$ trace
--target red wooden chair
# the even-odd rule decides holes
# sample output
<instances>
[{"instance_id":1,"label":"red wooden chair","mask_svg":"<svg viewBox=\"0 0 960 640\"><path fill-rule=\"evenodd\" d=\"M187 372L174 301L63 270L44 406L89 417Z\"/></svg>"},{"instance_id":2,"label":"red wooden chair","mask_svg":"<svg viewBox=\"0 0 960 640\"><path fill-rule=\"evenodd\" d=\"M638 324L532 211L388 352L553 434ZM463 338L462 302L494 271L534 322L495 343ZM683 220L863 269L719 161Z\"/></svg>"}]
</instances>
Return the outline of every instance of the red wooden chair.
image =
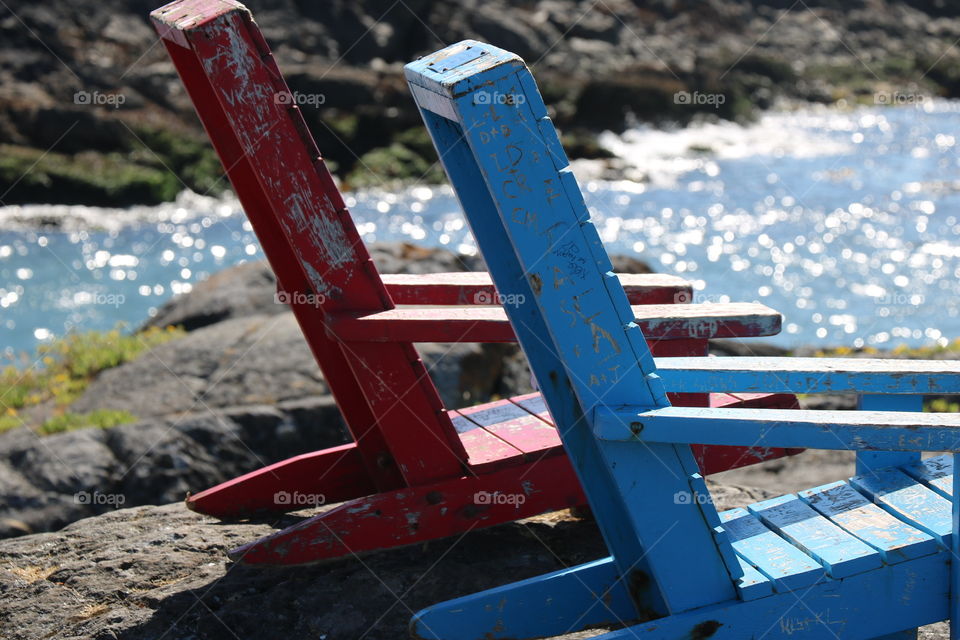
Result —
<instances>
[{"instance_id":1,"label":"red wooden chair","mask_svg":"<svg viewBox=\"0 0 960 640\"><path fill-rule=\"evenodd\" d=\"M502 307L468 305L498 299L487 273L379 276L259 29L244 6L229 0L179 0L150 14L252 224L271 265L345 419L355 442L287 459L188 497L189 508L225 519L294 510L319 502L344 504L230 553L231 558L253 563L296 564L429 540L587 503L540 396L533 394L454 411L446 410L413 344L419 342L514 342L516 338ZM621 275L637 320L657 356L705 355L709 338L773 335L780 330L781 315L760 304L699 305L670 303L691 293L689 285L679 278L662 275ZM697 451L703 472L710 473L785 455L792 450L701 447ZM792 395L682 394L674 398L689 406L796 406ZM521 493L526 499L502 502L499 496ZM435 308L401 308L397 305L431 305Z\"/></svg>"}]
</instances>

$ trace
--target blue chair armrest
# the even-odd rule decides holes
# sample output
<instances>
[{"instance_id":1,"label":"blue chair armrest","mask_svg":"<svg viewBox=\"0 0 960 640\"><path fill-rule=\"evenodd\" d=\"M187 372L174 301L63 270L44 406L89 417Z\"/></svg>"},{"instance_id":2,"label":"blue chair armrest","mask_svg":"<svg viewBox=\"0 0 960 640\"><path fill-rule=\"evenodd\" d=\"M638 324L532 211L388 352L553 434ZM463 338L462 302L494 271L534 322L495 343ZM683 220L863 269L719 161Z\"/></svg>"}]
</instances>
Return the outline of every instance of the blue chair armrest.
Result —
<instances>
[{"instance_id":1,"label":"blue chair armrest","mask_svg":"<svg viewBox=\"0 0 960 640\"><path fill-rule=\"evenodd\" d=\"M729 409L682 407L668 407L650 410L632 406L610 407L601 406L595 411L594 432L601 440L653 442L675 444L698 444L873 451L941 451L960 452L960 414L883 411L837 411L758 409Z\"/></svg>"},{"instance_id":2,"label":"blue chair armrest","mask_svg":"<svg viewBox=\"0 0 960 640\"><path fill-rule=\"evenodd\" d=\"M657 372L668 391L699 393L717 392L806 393L911 394L960 394L960 361L936 360L906 360L839 358L757 357L677 357L656 359Z\"/></svg>"}]
</instances>

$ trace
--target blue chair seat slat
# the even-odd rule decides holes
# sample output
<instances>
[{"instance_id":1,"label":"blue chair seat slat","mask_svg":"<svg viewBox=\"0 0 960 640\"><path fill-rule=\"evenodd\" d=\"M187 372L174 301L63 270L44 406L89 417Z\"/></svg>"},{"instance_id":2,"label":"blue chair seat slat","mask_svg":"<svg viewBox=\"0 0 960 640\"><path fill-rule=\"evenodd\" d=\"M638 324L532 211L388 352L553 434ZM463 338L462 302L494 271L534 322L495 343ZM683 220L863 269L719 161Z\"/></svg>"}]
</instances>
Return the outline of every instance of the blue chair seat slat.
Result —
<instances>
[{"instance_id":1,"label":"blue chair seat slat","mask_svg":"<svg viewBox=\"0 0 960 640\"><path fill-rule=\"evenodd\" d=\"M937 542L932 536L900 520L870 501L844 480L797 492L798 496L818 512L838 526L878 550L885 563L892 564L933 553L938 550Z\"/></svg>"},{"instance_id":2,"label":"blue chair seat slat","mask_svg":"<svg viewBox=\"0 0 960 640\"><path fill-rule=\"evenodd\" d=\"M795 495L789 494L750 505L748 510L770 527L822 564L830 576L838 579L880 567L883 563L879 552L822 516Z\"/></svg>"},{"instance_id":3,"label":"blue chair seat slat","mask_svg":"<svg viewBox=\"0 0 960 640\"><path fill-rule=\"evenodd\" d=\"M953 494L953 460L951 455L947 454L926 459L914 464L901 467L903 472L927 486L945 498L951 499Z\"/></svg>"},{"instance_id":4,"label":"blue chair seat slat","mask_svg":"<svg viewBox=\"0 0 960 640\"><path fill-rule=\"evenodd\" d=\"M759 571L742 557L738 555L737 560L744 574L737 581L736 586L742 600L747 601L756 599L768 596L774 593L773 581Z\"/></svg>"},{"instance_id":5,"label":"blue chair seat slat","mask_svg":"<svg viewBox=\"0 0 960 640\"><path fill-rule=\"evenodd\" d=\"M768 528L759 520L745 509L737 508L720 513L720 520L737 555L773 582L774 588L779 592L806 588L823 579L826 571L821 564Z\"/></svg>"},{"instance_id":6,"label":"blue chair seat slat","mask_svg":"<svg viewBox=\"0 0 960 640\"><path fill-rule=\"evenodd\" d=\"M898 469L880 469L867 474L852 477L848 482L861 492L868 496L877 504L898 518L928 533L949 549L952 529L952 506L950 502L931 489L915 480Z\"/></svg>"}]
</instances>

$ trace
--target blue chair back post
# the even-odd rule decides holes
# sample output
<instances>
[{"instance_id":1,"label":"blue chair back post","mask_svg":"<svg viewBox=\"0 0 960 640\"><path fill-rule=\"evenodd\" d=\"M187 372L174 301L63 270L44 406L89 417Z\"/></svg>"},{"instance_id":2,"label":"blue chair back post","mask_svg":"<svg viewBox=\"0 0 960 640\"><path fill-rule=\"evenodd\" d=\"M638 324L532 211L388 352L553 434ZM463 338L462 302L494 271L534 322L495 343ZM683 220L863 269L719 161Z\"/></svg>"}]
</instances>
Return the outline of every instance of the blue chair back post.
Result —
<instances>
[{"instance_id":1,"label":"blue chair back post","mask_svg":"<svg viewBox=\"0 0 960 640\"><path fill-rule=\"evenodd\" d=\"M601 405L668 406L653 360L589 215L534 80L521 59L505 50L466 40L406 66L409 85L501 295L509 302L505 307L589 499L622 579L628 583L640 617L656 617L737 597L731 580L742 574L688 446L597 441L592 430L594 410Z\"/></svg>"},{"instance_id":2,"label":"blue chair back post","mask_svg":"<svg viewBox=\"0 0 960 640\"><path fill-rule=\"evenodd\" d=\"M882 468L907 465L919 462L921 458L920 452L908 451L859 451L856 455L856 475L865 475ZM887 395L871 394L859 395L858 402L858 409L866 411L911 411L922 412L924 396L920 395L913 395L891 394Z\"/></svg>"}]
</instances>

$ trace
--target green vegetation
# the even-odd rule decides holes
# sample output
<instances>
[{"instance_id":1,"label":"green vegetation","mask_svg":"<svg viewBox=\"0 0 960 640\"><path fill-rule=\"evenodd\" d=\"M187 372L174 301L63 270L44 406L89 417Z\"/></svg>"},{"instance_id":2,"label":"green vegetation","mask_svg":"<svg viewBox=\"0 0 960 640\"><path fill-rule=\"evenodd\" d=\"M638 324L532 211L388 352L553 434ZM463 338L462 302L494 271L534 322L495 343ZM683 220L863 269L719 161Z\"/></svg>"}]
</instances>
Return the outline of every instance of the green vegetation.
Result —
<instances>
[{"instance_id":1,"label":"green vegetation","mask_svg":"<svg viewBox=\"0 0 960 640\"><path fill-rule=\"evenodd\" d=\"M376 148L364 154L345 178L346 183L353 188L390 186L400 181L412 181L434 184L446 182L442 167L437 161L437 156L428 134L424 127L415 127L398 134L389 146Z\"/></svg>"},{"instance_id":2,"label":"green vegetation","mask_svg":"<svg viewBox=\"0 0 960 640\"><path fill-rule=\"evenodd\" d=\"M849 347L841 347L818 350L813 354L817 357L844 357L857 354L865 354L879 357L890 356L911 359L960 359L960 337L944 346L936 345L930 345L919 347L909 347L905 344L901 344L888 351L882 351L874 347L853 348Z\"/></svg>"},{"instance_id":3,"label":"green vegetation","mask_svg":"<svg viewBox=\"0 0 960 640\"><path fill-rule=\"evenodd\" d=\"M99 372L133 360L148 349L183 335L183 329L170 327L166 329L153 328L134 334L124 334L119 329L70 334L60 339L39 346L33 358L23 353L19 358L19 363L12 362L0 370L0 401L3 413L0 417L0 432L19 426L24 422L23 411L44 403L51 403L56 416L43 423L39 429L40 433L54 433L85 425L107 427L136 419L126 412L104 410L80 415L67 412L66 407L78 397Z\"/></svg>"},{"instance_id":4,"label":"green vegetation","mask_svg":"<svg viewBox=\"0 0 960 640\"><path fill-rule=\"evenodd\" d=\"M177 194L185 186L198 193L217 195L230 187L229 182L224 176L221 164L207 137L196 135L189 136L163 129L145 127L134 129L135 137L130 142L131 159L139 164L163 171Z\"/></svg>"},{"instance_id":5,"label":"green vegetation","mask_svg":"<svg viewBox=\"0 0 960 640\"><path fill-rule=\"evenodd\" d=\"M960 412L960 402L955 401L944 397L938 397L926 401L924 407L926 412L951 413L956 413Z\"/></svg>"},{"instance_id":6,"label":"green vegetation","mask_svg":"<svg viewBox=\"0 0 960 640\"><path fill-rule=\"evenodd\" d=\"M912 347L902 344L889 351L881 351L874 347L866 347L859 349L847 347L840 347L815 351L815 357L843 357L862 354L878 357L895 357L909 359L960 359L960 337L944 346L936 345L931 345L920 347ZM928 412L955 413L960 412L960 399L956 396L927 397L924 403L924 410Z\"/></svg>"},{"instance_id":7,"label":"green vegetation","mask_svg":"<svg viewBox=\"0 0 960 640\"><path fill-rule=\"evenodd\" d=\"M0 145L0 192L6 192L4 203L27 203L66 202L106 206L137 203L155 203L173 199L182 188L177 179L165 170L132 163L124 154L89 152L69 155L12 145Z\"/></svg>"},{"instance_id":8,"label":"green vegetation","mask_svg":"<svg viewBox=\"0 0 960 640\"><path fill-rule=\"evenodd\" d=\"M46 421L37 429L41 435L48 435L89 427L108 428L137 421L137 417L128 412L108 409L100 409L84 414L80 414L69 412L65 412Z\"/></svg>"},{"instance_id":9,"label":"green vegetation","mask_svg":"<svg viewBox=\"0 0 960 640\"><path fill-rule=\"evenodd\" d=\"M0 145L0 193L5 193L4 203L65 203L105 206L124 206L134 204L154 204L171 200L186 187L196 192L218 194L229 187L228 181L222 178L223 173L218 159L205 136L181 134L154 128L137 128L112 150L86 151L73 155L14 145Z\"/></svg>"}]
</instances>

